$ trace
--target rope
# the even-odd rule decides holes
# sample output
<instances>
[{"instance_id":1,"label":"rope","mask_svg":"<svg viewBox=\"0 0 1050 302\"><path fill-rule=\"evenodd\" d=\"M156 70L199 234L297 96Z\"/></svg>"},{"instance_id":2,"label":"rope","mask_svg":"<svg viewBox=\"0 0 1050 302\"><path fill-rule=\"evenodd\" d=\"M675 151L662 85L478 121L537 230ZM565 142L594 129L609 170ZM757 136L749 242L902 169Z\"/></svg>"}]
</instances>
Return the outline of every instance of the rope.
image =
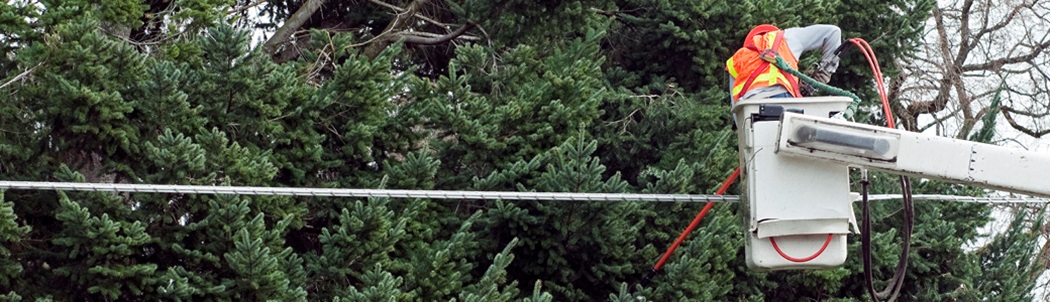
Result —
<instances>
[{"instance_id":1,"label":"rope","mask_svg":"<svg viewBox=\"0 0 1050 302\"><path fill-rule=\"evenodd\" d=\"M773 63L777 67L797 77L801 80L809 84L815 88L831 94L849 97L854 100L847 108L842 116L848 120L852 120L860 104L861 100L857 95L847 90L841 89L818 81L792 68L778 55Z\"/></svg>"}]
</instances>

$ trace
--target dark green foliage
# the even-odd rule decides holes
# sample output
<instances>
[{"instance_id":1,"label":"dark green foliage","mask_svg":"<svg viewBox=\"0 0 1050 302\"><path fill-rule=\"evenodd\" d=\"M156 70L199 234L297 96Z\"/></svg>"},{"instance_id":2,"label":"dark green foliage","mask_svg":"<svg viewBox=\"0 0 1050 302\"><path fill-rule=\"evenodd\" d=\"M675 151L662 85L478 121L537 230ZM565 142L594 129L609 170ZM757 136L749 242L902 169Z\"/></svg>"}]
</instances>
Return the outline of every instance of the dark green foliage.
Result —
<instances>
[{"instance_id":1,"label":"dark green foliage","mask_svg":"<svg viewBox=\"0 0 1050 302\"><path fill-rule=\"evenodd\" d=\"M494 217L489 228L496 238L520 237L524 246L517 252L532 259L537 265L531 263L511 264L515 271L521 272L516 277L527 281L543 280L556 292L558 300L587 300L611 291L613 285L604 280L620 280L638 272L636 267L629 265L637 255L636 237L640 234L642 217L638 215L640 204L631 202L619 203L587 202L565 204L561 202L532 202L519 204L500 203L496 210L491 212ZM543 156L548 162L533 183L526 185L538 191L551 192L601 192L612 193L623 192L628 187L617 175L605 180L602 176L604 169L592 155L596 147L595 142L587 143L581 137L569 141Z\"/></svg>"},{"instance_id":2,"label":"dark green foliage","mask_svg":"<svg viewBox=\"0 0 1050 302\"><path fill-rule=\"evenodd\" d=\"M13 202L5 201L0 201L0 286L7 288L12 288L15 280L23 270L22 264L18 261L12 259L12 249L17 248L17 245L21 243L23 236L27 235L31 229L29 226L19 225L18 218L14 212ZM0 299L5 297L15 300L19 297L13 290L2 295ZM0 190L0 197L3 197L3 192Z\"/></svg>"},{"instance_id":3,"label":"dark green foliage","mask_svg":"<svg viewBox=\"0 0 1050 302\"><path fill-rule=\"evenodd\" d=\"M44 37L51 43L35 43L23 49L26 60L40 65L38 69L42 76L36 81L30 81L19 89L20 98L39 100L23 103L33 122L41 123L36 132L47 135L49 142L46 147L40 146L35 151L47 157L66 162L74 169L82 171L89 180L95 181L96 172L88 170L108 169L127 170L123 161L106 161L106 167L100 167L92 163L94 157L107 157L124 158L138 150L136 143L139 139L139 130L129 122L129 114L134 111L135 101L124 97L137 91L137 82L144 74L143 55L137 52L129 45L113 40L98 30L99 23L86 14L53 26L53 30Z\"/></svg>"},{"instance_id":4,"label":"dark green foliage","mask_svg":"<svg viewBox=\"0 0 1050 302\"><path fill-rule=\"evenodd\" d=\"M295 255L290 247L286 247L279 251L274 251L264 243L264 238L276 241L274 246L283 246L279 239L273 240L286 225L288 220L280 222L275 230L267 231L263 223L263 215L259 214L233 235L234 248L222 256L234 274L233 280L223 280L224 287L232 290L224 293L234 300L269 300L292 301L305 301L306 292L300 284L305 280L293 278L295 274L302 275L302 260ZM299 281L292 285L292 280Z\"/></svg>"},{"instance_id":5,"label":"dark green foliage","mask_svg":"<svg viewBox=\"0 0 1050 302\"><path fill-rule=\"evenodd\" d=\"M1005 80L1000 85L987 108L989 108L989 112L981 118L982 128L970 135L969 140L972 141L986 143L991 143L995 133L996 119L1000 111L1000 104L1002 100L1002 93L1005 88Z\"/></svg>"},{"instance_id":6,"label":"dark green foliage","mask_svg":"<svg viewBox=\"0 0 1050 302\"><path fill-rule=\"evenodd\" d=\"M601 59L596 41L601 38L601 32L589 31L586 37L565 42L555 48L546 50L528 45L517 46L503 53L494 53L492 49L476 45L457 48L457 56L450 64L452 70L448 76L442 76L432 84L435 88L427 98L428 116L432 117L427 127L435 130L432 135L436 138L433 147L442 160L443 173L449 177L438 185L461 186L472 177L485 176L505 164L531 158L561 143L595 121L599 115L598 106L606 94L601 78Z\"/></svg>"},{"instance_id":7,"label":"dark green foliage","mask_svg":"<svg viewBox=\"0 0 1050 302\"><path fill-rule=\"evenodd\" d=\"M978 263L982 266L980 274L973 279L972 287L961 289L960 297L971 300L1028 301L1032 301L1036 283L1032 282L1043 273L1044 260L1039 260L1038 249L1032 248L1038 246L1040 229L1044 222L1045 209L1038 211L1025 208L1001 209L1012 213L1013 217L1006 232L995 235L987 245L977 250Z\"/></svg>"},{"instance_id":8,"label":"dark green foliage","mask_svg":"<svg viewBox=\"0 0 1050 302\"><path fill-rule=\"evenodd\" d=\"M734 278L740 265L736 264L738 251L742 248L742 238L738 219L729 211L720 209L710 212L704 220L703 228L694 232L691 240L676 251L676 259L662 267L663 272L652 281L655 286L641 290L637 294L644 296L653 301L689 300L704 300L708 301L724 299L734 291ZM688 286L660 286L663 284L688 284ZM664 242L671 242L675 238L670 238Z\"/></svg>"},{"instance_id":9,"label":"dark green foliage","mask_svg":"<svg viewBox=\"0 0 1050 302\"><path fill-rule=\"evenodd\" d=\"M344 208L334 229L324 228L318 239L321 245L321 255L310 255L307 260L313 273L309 276L320 293L330 291L336 295L355 283L345 283L351 280L358 279L371 286L376 286L375 281L386 285L392 280L376 280L375 278L385 279L383 275L389 273L382 270L381 265L390 262L390 253L395 251L396 243L404 237L407 223L415 213L407 213L394 221L394 213L386 208L384 201L378 200L367 205L359 201L354 203L352 210ZM364 276L357 276L363 272Z\"/></svg>"},{"instance_id":10,"label":"dark green foliage","mask_svg":"<svg viewBox=\"0 0 1050 302\"><path fill-rule=\"evenodd\" d=\"M465 23L477 24L464 38L432 46L394 40L375 53L365 51L394 17L392 8L368 1L329 1L294 34L290 60L276 60L259 50L254 26L274 29L305 1L65 1L0 3L0 70L5 98L0 104L0 179L169 184L571 192L712 194L738 164L722 66L752 26L765 22L787 27L827 21L871 41L890 77L896 72L889 62L910 52L934 2L923 0L879 1L717 1L621 0L599 1L428 1L419 12L437 22L413 20L407 30L445 33ZM846 266L822 271L755 272L745 268L738 206L719 203L646 287L642 278L703 205L682 203L500 201L31 191L9 190L0 198L0 300L353 301L802 301L858 301L864 299L858 241L851 239ZM989 221L989 208L980 205L920 202L903 300L1026 300L1041 269L1032 248L1041 220L1021 211L1009 230L974 250L962 248L980 238L976 229ZM877 286L888 280L899 249L900 203L880 202L873 207ZM851 50L831 82L875 101L867 65ZM915 193L978 195L982 189L914 179ZM873 173L873 193L896 192L896 176ZM989 142L995 123L989 119L974 140ZM384 2L406 8L412 0ZM869 112L874 124L885 118ZM258 10L239 10L257 2Z\"/></svg>"},{"instance_id":11,"label":"dark green foliage","mask_svg":"<svg viewBox=\"0 0 1050 302\"><path fill-rule=\"evenodd\" d=\"M482 277L477 284L465 288L463 292L459 294L461 300L465 302L494 301L511 301L516 295L515 282L511 282L508 286L510 290L501 291L500 287L506 282L507 274L506 268L512 263L514 256L511 252L512 248L517 245L518 240L514 239L507 244L503 251L496 255L493 260L493 264L487 269Z\"/></svg>"},{"instance_id":12,"label":"dark green foliage","mask_svg":"<svg viewBox=\"0 0 1050 302\"><path fill-rule=\"evenodd\" d=\"M136 263L135 257L141 255L144 246L152 241L151 236L145 232L145 224L140 221L124 221L119 218L130 216L126 207L121 207L122 199L118 196L94 193L78 194L77 199L72 199L64 193L59 193L59 207L55 213L55 217L62 225L62 232L55 234L51 241L57 249L53 259L54 274L77 292L87 292L90 296L114 299L123 296L141 296L146 291L151 291L157 281L154 274L157 269L157 263ZM83 177L63 167L58 173L57 178L67 181L83 181Z\"/></svg>"}]
</instances>

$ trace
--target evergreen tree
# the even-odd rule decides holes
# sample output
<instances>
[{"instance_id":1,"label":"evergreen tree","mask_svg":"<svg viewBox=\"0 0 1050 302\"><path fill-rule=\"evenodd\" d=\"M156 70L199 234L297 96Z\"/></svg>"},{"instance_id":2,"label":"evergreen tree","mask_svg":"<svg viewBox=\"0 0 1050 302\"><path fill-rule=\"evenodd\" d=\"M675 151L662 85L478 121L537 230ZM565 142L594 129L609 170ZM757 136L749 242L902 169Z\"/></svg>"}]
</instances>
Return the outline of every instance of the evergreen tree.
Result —
<instances>
[{"instance_id":1,"label":"evergreen tree","mask_svg":"<svg viewBox=\"0 0 1050 302\"><path fill-rule=\"evenodd\" d=\"M118 196L98 193L76 194L83 196L74 200L61 191L58 196L60 205L54 216L63 225L62 232L55 234L52 242L56 248L52 264L54 268L54 278L62 280L71 289L68 293L79 292L89 294L94 299L142 296L145 291L151 291L158 280L153 277L158 265L156 263L139 263L135 260L143 251L142 247L149 243L152 239L145 231L145 225L140 221L123 221L120 217L128 217L129 207L122 206L123 200ZM56 177L61 180L84 182L84 177L67 169L62 169ZM116 218L110 217L111 212ZM97 211L94 215L91 210Z\"/></svg>"},{"instance_id":2,"label":"evergreen tree","mask_svg":"<svg viewBox=\"0 0 1050 302\"><path fill-rule=\"evenodd\" d=\"M976 251L978 262L981 266L979 275L973 279L972 287L962 288L958 291L961 300L1032 301L1036 284L1035 280L1043 273L1042 263L1036 254L1037 250L1032 248L1039 242L1039 229L1043 222L1045 210L1035 211L1025 208L1017 208L1014 217L1005 232L995 235L989 243Z\"/></svg>"},{"instance_id":3,"label":"evergreen tree","mask_svg":"<svg viewBox=\"0 0 1050 302\"><path fill-rule=\"evenodd\" d=\"M426 99L431 120L426 127L434 129L432 147L442 159L443 186L464 186L470 178L485 176L501 166L530 158L558 145L581 130L581 126L594 123L599 113L597 107L605 95L601 74L598 41L601 37L601 32L590 31L585 38L568 41L551 50L543 50L527 45L518 46L505 52L496 53L490 48L477 45L458 48L456 57L449 64L456 69L436 80L433 95Z\"/></svg>"},{"instance_id":4,"label":"evergreen tree","mask_svg":"<svg viewBox=\"0 0 1050 302\"><path fill-rule=\"evenodd\" d=\"M12 259L12 251L32 229L28 226L19 226L18 222L18 218L15 214L13 204L10 202L2 200L4 192L0 191L0 286L10 289L14 289L16 284L15 280L23 270L22 264L18 261ZM13 290L6 292L0 291L0 299L18 300L21 297Z\"/></svg>"},{"instance_id":5,"label":"evergreen tree","mask_svg":"<svg viewBox=\"0 0 1050 302\"><path fill-rule=\"evenodd\" d=\"M641 272L640 268L655 254L652 247L635 238L642 237L641 228L648 216L639 209L641 204L633 202L582 202L566 204L562 202L535 202L514 204L497 201L494 209L490 210L489 231L498 239L531 234L528 238L520 237L525 246L517 252L520 256L536 260L530 263L514 264L510 266L519 274L515 277L526 281L543 280L556 294L556 298L562 300L596 300L615 290L619 280L626 280ZM539 191L560 192L623 192L628 185L617 176L606 179L602 176L604 168L592 155L597 145L581 137L571 139L557 148L528 162L519 162L511 169L499 171L477 182L491 187L502 182L517 181L515 175L540 173L532 182L514 184L521 190L532 188Z\"/></svg>"},{"instance_id":6,"label":"evergreen tree","mask_svg":"<svg viewBox=\"0 0 1050 302\"><path fill-rule=\"evenodd\" d=\"M570 1L398 0L378 2L328 1L301 24L276 53L262 48L253 29L283 26L309 1L116 1L53 0L0 3L0 76L6 98L0 105L0 175L1 179L176 184L572 192L712 194L737 164L723 65L749 28L764 22L786 27L822 22L838 24L850 36L868 37L883 63L908 54L934 1L670 1L662 0ZM865 297L858 241L851 237L849 261L841 268L817 271L754 272L744 266L739 207L719 204L648 286L640 285L654 262L701 207L697 204L652 204L636 202L541 202L134 193L60 192L9 190L0 201L0 299L225 301L232 300L460 301L703 300L860 300ZM903 300L1025 299L1039 270L1030 249L1038 221L1021 214L1010 230L974 252L963 248L988 219L989 208L980 205L919 203ZM877 202L873 209L877 285L883 285L897 259L901 223L896 202ZM831 83L875 100L866 63L850 50ZM916 179L914 193L981 194L981 189ZM421 32L450 34L460 25L466 33L441 43L418 43ZM872 174L874 192L895 192L895 175ZM987 140L995 121L989 119L974 140ZM865 112L874 125L885 117ZM805 55L803 70L815 59Z\"/></svg>"}]
</instances>

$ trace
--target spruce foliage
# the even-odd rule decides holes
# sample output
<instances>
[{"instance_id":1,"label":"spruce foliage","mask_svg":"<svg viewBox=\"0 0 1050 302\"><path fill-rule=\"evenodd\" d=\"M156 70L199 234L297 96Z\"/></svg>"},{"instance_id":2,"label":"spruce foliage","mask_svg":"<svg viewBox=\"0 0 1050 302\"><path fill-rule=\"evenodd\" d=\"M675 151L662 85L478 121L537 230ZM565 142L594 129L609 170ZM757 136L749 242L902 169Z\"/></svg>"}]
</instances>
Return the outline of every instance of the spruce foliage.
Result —
<instances>
[{"instance_id":1,"label":"spruce foliage","mask_svg":"<svg viewBox=\"0 0 1050 302\"><path fill-rule=\"evenodd\" d=\"M934 2L926 0L878 1L721 1L707 0L509 1L455 0L426 2L421 12L432 19L409 23L411 31L447 32L457 24L475 24L465 38L430 46L397 40L376 44L395 14L373 1L329 1L293 35L291 59L279 60L260 49L256 28L274 28L289 18L305 1L61 1L0 3L0 76L5 100L0 103L0 179L124 183L566 192L713 194L737 164L723 65L750 27L764 22L786 27L822 22L838 24L850 36L868 37L883 63L909 54ZM720 203L650 283L642 279L702 205L681 203L504 201L27 191L0 191L0 300L351 301L795 301L799 300L854 301L865 299L858 241L850 239L848 262L841 268L817 271L756 272L745 268L738 207ZM975 250L963 247L980 238L976 229L990 220L987 206L920 202L903 300L1027 300L1042 267L1033 251L1042 212L1020 212L1009 229ZM873 207L877 286L890 275L899 250L899 204L885 201ZM832 83L875 101L867 66L855 52L848 52ZM915 193L977 195L981 189L915 179ZM895 175L873 174L873 192L896 192ZM972 139L986 142L994 131L994 118ZM387 3L404 8L415 1L395 0ZM881 123L879 113L871 112L870 123ZM373 45L385 45L374 54L365 50ZM258 2L257 10L239 9Z\"/></svg>"}]
</instances>

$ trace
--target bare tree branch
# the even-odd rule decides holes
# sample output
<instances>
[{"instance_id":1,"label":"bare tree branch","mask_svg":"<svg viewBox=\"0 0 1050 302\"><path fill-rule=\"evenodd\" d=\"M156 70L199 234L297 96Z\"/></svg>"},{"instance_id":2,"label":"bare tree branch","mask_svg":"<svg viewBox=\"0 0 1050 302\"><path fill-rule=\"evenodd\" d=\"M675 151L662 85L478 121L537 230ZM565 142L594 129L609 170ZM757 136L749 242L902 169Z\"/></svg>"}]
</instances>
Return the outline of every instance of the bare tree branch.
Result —
<instances>
[{"instance_id":1,"label":"bare tree branch","mask_svg":"<svg viewBox=\"0 0 1050 302\"><path fill-rule=\"evenodd\" d=\"M364 53L368 58L375 58L384 49L391 44L398 35L395 33L405 30L410 23L409 20L420 11L422 7L428 0L414 0L411 4L398 14L387 26L382 33L374 38L375 41L370 44L365 48Z\"/></svg>"},{"instance_id":2,"label":"bare tree branch","mask_svg":"<svg viewBox=\"0 0 1050 302\"><path fill-rule=\"evenodd\" d=\"M234 14L242 12L268 2L270 0L258 0L258 1L240 8L232 9L228 11L227 12L228 16L230 14Z\"/></svg>"},{"instance_id":3,"label":"bare tree branch","mask_svg":"<svg viewBox=\"0 0 1050 302\"><path fill-rule=\"evenodd\" d=\"M413 31L409 32L403 32L399 34L406 36L416 36L430 38L435 38L445 36L445 35L438 34L427 32L420 32ZM477 36L464 34L454 38L458 40L473 41L479 41L483 39Z\"/></svg>"},{"instance_id":4,"label":"bare tree branch","mask_svg":"<svg viewBox=\"0 0 1050 302\"><path fill-rule=\"evenodd\" d=\"M1028 135L1041 135L1050 115L1050 102L1046 101L1050 92L1050 84L1046 79L1045 65L1050 64L1050 12L1046 12L1047 1L1035 0L965 0L938 2L938 6L933 9L925 41L915 55L900 58L901 80L907 83L892 86L895 101L900 103L902 124L906 129L931 127L918 124L919 116L928 114L933 117L933 122L951 133L946 135L964 138L980 123L978 119L986 114L1002 112L1009 116L1011 126ZM1009 109L989 108L990 101L1000 94ZM998 83L1009 83L1004 88Z\"/></svg>"},{"instance_id":5,"label":"bare tree branch","mask_svg":"<svg viewBox=\"0 0 1050 302\"><path fill-rule=\"evenodd\" d=\"M972 46L971 41L971 31L969 21L970 14L973 3L973 0L966 0L963 5L961 12L959 25L960 25L960 35L961 40L958 52L955 58L966 58Z\"/></svg>"},{"instance_id":6,"label":"bare tree branch","mask_svg":"<svg viewBox=\"0 0 1050 302\"><path fill-rule=\"evenodd\" d=\"M21 73L22 74L17 75L10 80L0 85L0 89L3 89L15 82L27 76L37 68L43 64L43 62L39 63L33 67L28 69Z\"/></svg>"},{"instance_id":7,"label":"bare tree branch","mask_svg":"<svg viewBox=\"0 0 1050 302\"><path fill-rule=\"evenodd\" d=\"M959 111L956 109L940 117L934 116L934 120L927 124L919 128L918 128L917 132L924 132L932 127L939 126L943 125L944 122L952 118Z\"/></svg>"},{"instance_id":8,"label":"bare tree branch","mask_svg":"<svg viewBox=\"0 0 1050 302\"><path fill-rule=\"evenodd\" d=\"M396 12L400 13L405 11L405 9L385 2L377 0L370 0L370 2L377 4L381 6L386 7Z\"/></svg>"},{"instance_id":9,"label":"bare tree branch","mask_svg":"<svg viewBox=\"0 0 1050 302\"><path fill-rule=\"evenodd\" d=\"M1005 27L1012 22L1015 17L1021 12L1022 8L1030 7L1031 6L1019 5L1014 7L1009 14L998 23L990 27L987 27L981 30L975 35L975 39L979 40L981 38L986 34L1003 29ZM986 26L989 18L990 13L986 12L984 17ZM992 6L990 2L986 5L990 8Z\"/></svg>"},{"instance_id":10,"label":"bare tree branch","mask_svg":"<svg viewBox=\"0 0 1050 302\"><path fill-rule=\"evenodd\" d=\"M325 0L307 0L293 15L288 18L285 22L263 45L262 50L271 55L275 55L282 45L286 43L294 32L295 32L324 4Z\"/></svg>"},{"instance_id":11,"label":"bare tree branch","mask_svg":"<svg viewBox=\"0 0 1050 302\"><path fill-rule=\"evenodd\" d=\"M1016 111L1008 107L1004 106L1000 108L1004 117L1011 126L1015 129L1035 138L1039 138L1046 134L1050 134L1050 129L1038 131L1030 129L1023 125L1022 125L1015 121L1012 115L1014 113L1021 113L1018 111Z\"/></svg>"},{"instance_id":12,"label":"bare tree branch","mask_svg":"<svg viewBox=\"0 0 1050 302\"><path fill-rule=\"evenodd\" d=\"M403 38L404 43L426 45L434 45L447 42L454 39L475 40L481 40L477 37L464 34L472 28L480 28L476 23L468 22L457 29L443 35L429 32L409 31L410 20L414 17L444 28L449 28L447 24L437 21L422 14L422 8L428 0L417 0L411 3L406 9L378 0L368 0L371 2L397 12L394 20L389 23L382 33L366 41L349 46L352 47L367 46L363 53L372 59L393 42Z\"/></svg>"},{"instance_id":13,"label":"bare tree branch","mask_svg":"<svg viewBox=\"0 0 1050 302\"><path fill-rule=\"evenodd\" d=\"M945 24L943 10L935 7L933 10L933 14L935 22L935 29L939 45L940 58L945 61L940 65L942 69L943 76L938 82L936 87L938 87L935 98L928 101L914 102L908 105L906 110L907 114L916 118L921 114L937 112L943 110L949 100L951 85L954 79L958 77L953 66L956 60L952 59L951 51L949 48L948 30ZM916 129L907 129L910 130L918 130Z\"/></svg>"},{"instance_id":14,"label":"bare tree branch","mask_svg":"<svg viewBox=\"0 0 1050 302\"><path fill-rule=\"evenodd\" d=\"M1010 64L1021 63L1031 61L1044 52L1050 45L1050 40L1049 40L1037 45L1026 55L1015 57L1004 58L979 64L971 64L963 66L964 71L982 70L991 69L998 69L1005 65Z\"/></svg>"},{"instance_id":15,"label":"bare tree branch","mask_svg":"<svg viewBox=\"0 0 1050 302\"><path fill-rule=\"evenodd\" d=\"M422 33L402 32L401 35L405 40L406 43L426 45L434 45L443 43L461 36L467 31L474 27L474 23L467 23L455 31L445 35L434 37L425 37L418 34Z\"/></svg>"},{"instance_id":16,"label":"bare tree branch","mask_svg":"<svg viewBox=\"0 0 1050 302\"><path fill-rule=\"evenodd\" d=\"M435 20L423 14L416 12L415 17L420 19L431 23L440 27L447 28L451 27L448 24ZM386 7L398 13L404 12L406 9L384 2L377 0L370 0L370 2Z\"/></svg>"}]
</instances>

